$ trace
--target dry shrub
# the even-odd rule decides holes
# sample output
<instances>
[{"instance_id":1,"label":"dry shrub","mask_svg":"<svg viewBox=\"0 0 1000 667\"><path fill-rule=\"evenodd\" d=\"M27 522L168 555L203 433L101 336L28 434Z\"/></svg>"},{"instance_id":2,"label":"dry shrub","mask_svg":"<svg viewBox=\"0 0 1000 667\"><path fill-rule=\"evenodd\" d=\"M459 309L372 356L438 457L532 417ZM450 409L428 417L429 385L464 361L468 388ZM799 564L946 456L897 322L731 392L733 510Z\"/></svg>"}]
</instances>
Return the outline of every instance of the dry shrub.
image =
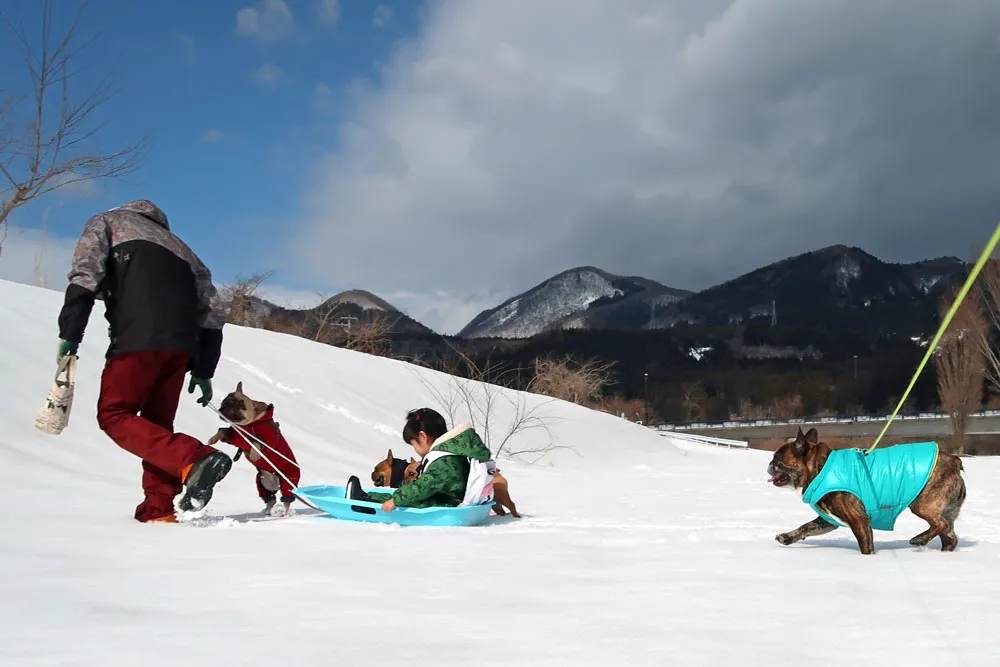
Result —
<instances>
[{"instance_id":1,"label":"dry shrub","mask_svg":"<svg viewBox=\"0 0 1000 667\"><path fill-rule=\"evenodd\" d=\"M979 303L984 322L982 327L973 328L984 360L984 376L994 391L1000 392L1000 351L997 346L996 341L1000 332L1000 261L991 258L984 266L977 280ZM972 299L974 294L970 294L967 299Z\"/></svg>"},{"instance_id":2,"label":"dry shrub","mask_svg":"<svg viewBox=\"0 0 1000 667\"><path fill-rule=\"evenodd\" d=\"M939 398L943 408L949 415L953 433L953 444L959 453L963 452L969 414L978 410L982 404L982 394L986 360L982 343L984 332L989 328L977 299L966 299L957 310L949 329L942 338L935 352ZM945 299L941 306L942 315L952 307L953 299Z\"/></svg>"},{"instance_id":3,"label":"dry shrub","mask_svg":"<svg viewBox=\"0 0 1000 667\"><path fill-rule=\"evenodd\" d=\"M601 410L632 421L643 421L645 412L645 401L641 399L627 399L621 396L615 395L603 399L597 407ZM649 420L653 423L656 419L651 411Z\"/></svg>"},{"instance_id":4,"label":"dry shrub","mask_svg":"<svg viewBox=\"0 0 1000 667\"><path fill-rule=\"evenodd\" d=\"M801 394L790 394L773 399L770 408L770 418L775 419L786 420L800 417L803 413L803 400Z\"/></svg>"},{"instance_id":5,"label":"dry shrub","mask_svg":"<svg viewBox=\"0 0 1000 667\"><path fill-rule=\"evenodd\" d=\"M683 385L682 405L689 421L697 421L704 418L705 404L708 398L707 392L701 382L695 382Z\"/></svg>"},{"instance_id":6,"label":"dry shrub","mask_svg":"<svg viewBox=\"0 0 1000 667\"><path fill-rule=\"evenodd\" d=\"M612 363L604 363L594 359L579 363L571 355L561 359L539 358L535 360L534 377L529 386L531 392L583 405L594 405L600 401L604 388L610 384Z\"/></svg>"},{"instance_id":7,"label":"dry shrub","mask_svg":"<svg viewBox=\"0 0 1000 667\"><path fill-rule=\"evenodd\" d=\"M222 287L219 291L219 298L228 305L228 313L227 322L234 325L261 328L265 316L257 311L254 307L252 298L260 285L274 275L273 271L259 272L247 277L238 276L233 282Z\"/></svg>"},{"instance_id":8,"label":"dry shrub","mask_svg":"<svg viewBox=\"0 0 1000 667\"><path fill-rule=\"evenodd\" d=\"M348 349L368 354L380 356L388 356L391 352L392 335L399 317L393 317L386 313L379 311L373 311L368 321L360 321L347 329L347 339L344 346Z\"/></svg>"}]
</instances>

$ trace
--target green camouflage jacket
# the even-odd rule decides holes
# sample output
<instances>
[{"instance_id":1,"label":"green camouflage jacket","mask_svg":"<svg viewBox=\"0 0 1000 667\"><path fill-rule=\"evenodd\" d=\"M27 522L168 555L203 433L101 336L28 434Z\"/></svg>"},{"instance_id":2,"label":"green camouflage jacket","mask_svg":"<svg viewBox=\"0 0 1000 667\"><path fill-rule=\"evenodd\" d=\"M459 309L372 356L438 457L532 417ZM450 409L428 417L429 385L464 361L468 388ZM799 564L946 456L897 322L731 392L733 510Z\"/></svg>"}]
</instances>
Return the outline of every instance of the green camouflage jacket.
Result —
<instances>
[{"instance_id":1,"label":"green camouflage jacket","mask_svg":"<svg viewBox=\"0 0 1000 667\"><path fill-rule=\"evenodd\" d=\"M439 458L427 466L416 480L398 489L392 496L394 503L397 507L423 508L428 507L456 507L461 504L465 494L469 471L469 458L481 461L491 460L491 453L474 429L467 425L462 425L441 436L430 450L448 452L458 455Z\"/></svg>"}]
</instances>

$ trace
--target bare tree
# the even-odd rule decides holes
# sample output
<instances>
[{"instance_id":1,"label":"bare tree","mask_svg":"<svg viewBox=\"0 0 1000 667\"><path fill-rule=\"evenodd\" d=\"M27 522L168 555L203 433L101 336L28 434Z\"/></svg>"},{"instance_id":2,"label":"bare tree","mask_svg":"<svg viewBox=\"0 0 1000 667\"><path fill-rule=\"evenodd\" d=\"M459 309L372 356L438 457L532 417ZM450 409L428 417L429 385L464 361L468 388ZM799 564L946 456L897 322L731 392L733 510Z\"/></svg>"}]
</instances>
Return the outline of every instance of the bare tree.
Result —
<instances>
[{"instance_id":1,"label":"bare tree","mask_svg":"<svg viewBox=\"0 0 1000 667\"><path fill-rule=\"evenodd\" d=\"M548 402L529 408L528 401L529 393L509 388L516 380L518 369L507 368L487 360L484 365L479 365L471 358L452 347L457 357L442 363L442 371L450 377L445 388L440 387L430 380L426 371L412 369L418 378L441 408L450 424L468 423L479 433L495 458L534 457L530 462L536 462L552 451L571 448L554 444L550 428L555 418L544 414L542 409ZM521 444L521 435L534 430L545 433L545 440L541 445L531 447Z\"/></svg>"},{"instance_id":2,"label":"bare tree","mask_svg":"<svg viewBox=\"0 0 1000 667\"><path fill-rule=\"evenodd\" d=\"M261 327L261 318L254 307L252 298L259 287L274 275L274 271L256 272L248 277L237 276L233 282L222 287L219 291L219 298L228 305L228 313L227 322L240 326Z\"/></svg>"},{"instance_id":3,"label":"bare tree","mask_svg":"<svg viewBox=\"0 0 1000 667\"><path fill-rule=\"evenodd\" d=\"M935 353L939 398L951 421L955 447L958 453L963 454L968 417L981 406L985 367L985 359L981 343L984 329L988 329L980 304L974 299L966 299L957 310L949 331L943 336ZM953 303L951 299L946 299L942 304L942 314L948 311Z\"/></svg>"},{"instance_id":4,"label":"bare tree","mask_svg":"<svg viewBox=\"0 0 1000 667\"><path fill-rule=\"evenodd\" d=\"M701 382L694 382L683 385L683 395L682 404L686 412L689 421L694 421L702 417L704 405L708 397L704 387Z\"/></svg>"},{"instance_id":5,"label":"bare tree","mask_svg":"<svg viewBox=\"0 0 1000 667\"><path fill-rule=\"evenodd\" d=\"M604 388L611 383L611 371L615 362L606 363L593 359L578 363L570 354L561 359L539 358L535 360L534 377L529 385L529 391L582 405L593 405L601 399Z\"/></svg>"},{"instance_id":6,"label":"bare tree","mask_svg":"<svg viewBox=\"0 0 1000 667\"><path fill-rule=\"evenodd\" d=\"M6 90L0 92L0 177L4 181L0 194L0 224L4 236L0 236L0 249L6 234L6 220L13 210L57 189L79 182L108 178L121 178L135 172L145 152L146 139L106 153L98 147L97 137L104 126L94 116L116 94L107 75L90 89L76 90L76 84L83 69L79 64L82 53L95 39L76 44L77 32L85 4L81 2L79 10L62 36L53 34L53 9L51 0L45 0L42 5L40 33L31 37L26 29L0 11L0 18L11 37L30 78L30 93L19 95Z\"/></svg>"},{"instance_id":7,"label":"bare tree","mask_svg":"<svg viewBox=\"0 0 1000 667\"><path fill-rule=\"evenodd\" d=\"M774 398L771 403L768 416L773 419L794 419L802 416L803 412L803 397L799 394L790 394Z\"/></svg>"},{"instance_id":8,"label":"bare tree","mask_svg":"<svg viewBox=\"0 0 1000 667\"><path fill-rule=\"evenodd\" d=\"M372 355L385 356L391 351L391 342L395 326L399 318L380 311L371 311L369 318L365 321L361 321L350 327L346 347L352 350Z\"/></svg>"},{"instance_id":9,"label":"bare tree","mask_svg":"<svg viewBox=\"0 0 1000 667\"><path fill-rule=\"evenodd\" d=\"M311 312L312 324L315 328L313 336L313 340L319 342L334 342L330 338L331 330L336 324L335 315L337 314L339 304L331 301L329 296L326 293L318 292L319 303Z\"/></svg>"},{"instance_id":10,"label":"bare tree","mask_svg":"<svg viewBox=\"0 0 1000 667\"><path fill-rule=\"evenodd\" d=\"M991 258L984 266L977 281L978 288L985 324L978 333L978 340L981 352L984 358L985 366L984 371L986 379L994 390L1000 393L1000 350L995 342L1000 334L1000 261Z\"/></svg>"}]
</instances>

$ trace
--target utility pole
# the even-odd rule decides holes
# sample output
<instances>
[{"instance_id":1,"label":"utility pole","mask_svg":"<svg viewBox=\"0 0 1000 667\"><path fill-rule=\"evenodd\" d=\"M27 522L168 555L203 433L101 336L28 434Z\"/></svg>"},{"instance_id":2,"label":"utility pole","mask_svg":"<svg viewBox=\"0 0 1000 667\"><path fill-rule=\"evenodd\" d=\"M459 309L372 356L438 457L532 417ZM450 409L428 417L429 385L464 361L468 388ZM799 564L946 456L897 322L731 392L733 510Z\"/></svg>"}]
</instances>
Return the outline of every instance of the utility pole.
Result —
<instances>
[{"instance_id":1,"label":"utility pole","mask_svg":"<svg viewBox=\"0 0 1000 667\"><path fill-rule=\"evenodd\" d=\"M858 376L858 356L856 353L854 356L853 354L854 368L854 380L857 380Z\"/></svg>"},{"instance_id":2,"label":"utility pole","mask_svg":"<svg viewBox=\"0 0 1000 667\"><path fill-rule=\"evenodd\" d=\"M776 327L777 323L776 305L776 301L774 298L772 301L772 307L771 328Z\"/></svg>"},{"instance_id":3,"label":"utility pole","mask_svg":"<svg viewBox=\"0 0 1000 667\"><path fill-rule=\"evenodd\" d=\"M648 391L648 373L644 373L644 411L645 409L644 425L648 427L649 425L649 414Z\"/></svg>"}]
</instances>

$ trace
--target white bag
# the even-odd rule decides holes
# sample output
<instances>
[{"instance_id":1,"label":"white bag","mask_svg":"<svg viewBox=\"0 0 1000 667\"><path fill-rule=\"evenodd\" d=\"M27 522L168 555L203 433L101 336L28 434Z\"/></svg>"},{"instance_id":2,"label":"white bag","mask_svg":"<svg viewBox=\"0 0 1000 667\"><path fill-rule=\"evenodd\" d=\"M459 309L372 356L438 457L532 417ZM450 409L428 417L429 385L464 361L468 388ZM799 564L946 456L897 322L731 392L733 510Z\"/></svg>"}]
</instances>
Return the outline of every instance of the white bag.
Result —
<instances>
[{"instance_id":1,"label":"white bag","mask_svg":"<svg viewBox=\"0 0 1000 667\"><path fill-rule=\"evenodd\" d=\"M460 507L471 506L488 503L494 499L494 476L496 469L496 464L494 460L480 461L465 456L469 462L470 468L464 497ZM458 456L454 453L438 450L432 450L423 460L422 470L426 470L430 463L445 456Z\"/></svg>"},{"instance_id":2,"label":"white bag","mask_svg":"<svg viewBox=\"0 0 1000 667\"><path fill-rule=\"evenodd\" d=\"M52 435L58 435L68 426L74 393L77 356L73 355L68 355L63 357L59 364L53 384L49 391L44 403L35 418L35 427L44 433ZM60 379L65 372L65 380Z\"/></svg>"}]
</instances>

